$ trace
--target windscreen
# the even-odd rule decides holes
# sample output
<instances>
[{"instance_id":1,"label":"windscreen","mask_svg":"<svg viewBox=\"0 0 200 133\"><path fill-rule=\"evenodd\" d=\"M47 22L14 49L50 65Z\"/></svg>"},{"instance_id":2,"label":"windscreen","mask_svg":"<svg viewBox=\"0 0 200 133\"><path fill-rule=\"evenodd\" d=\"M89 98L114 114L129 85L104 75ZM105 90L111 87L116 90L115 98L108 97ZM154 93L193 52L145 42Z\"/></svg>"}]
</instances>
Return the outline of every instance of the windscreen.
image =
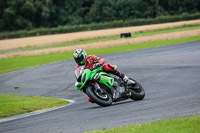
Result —
<instances>
[{"instance_id":1,"label":"windscreen","mask_svg":"<svg viewBox=\"0 0 200 133\"><path fill-rule=\"evenodd\" d=\"M77 81L79 78L80 78L84 70L84 66L80 66L75 70L75 75Z\"/></svg>"}]
</instances>

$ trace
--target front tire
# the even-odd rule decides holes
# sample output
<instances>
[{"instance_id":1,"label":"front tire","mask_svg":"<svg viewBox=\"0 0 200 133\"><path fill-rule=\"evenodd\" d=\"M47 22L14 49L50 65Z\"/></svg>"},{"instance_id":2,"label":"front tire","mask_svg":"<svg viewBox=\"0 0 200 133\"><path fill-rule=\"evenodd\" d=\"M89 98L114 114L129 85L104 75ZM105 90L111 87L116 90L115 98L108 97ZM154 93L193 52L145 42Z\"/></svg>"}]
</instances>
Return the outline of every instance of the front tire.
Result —
<instances>
[{"instance_id":1,"label":"front tire","mask_svg":"<svg viewBox=\"0 0 200 133\"><path fill-rule=\"evenodd\" d=\"M112 99L108 93L104 90L104 96L99 96L101 95L96 92L95 91L93 86L90 86L86 88L86 93L91 100L101 106L103 106L103 107L112 105Z\"/></svg>"}]
</instances>

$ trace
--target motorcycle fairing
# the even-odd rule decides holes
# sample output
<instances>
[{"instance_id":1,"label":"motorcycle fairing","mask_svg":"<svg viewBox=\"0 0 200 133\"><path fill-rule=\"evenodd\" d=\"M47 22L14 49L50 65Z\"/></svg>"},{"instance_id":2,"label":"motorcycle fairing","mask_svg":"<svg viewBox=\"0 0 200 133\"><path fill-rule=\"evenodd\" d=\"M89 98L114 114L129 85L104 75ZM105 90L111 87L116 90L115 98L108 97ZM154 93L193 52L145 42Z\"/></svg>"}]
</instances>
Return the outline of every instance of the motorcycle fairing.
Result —
<instances>
[{"instance_id":1,"label":"motorcycle fairing","mask_svg":"<svg viewBox=\"0 0 200 133\"><path fill-rule=\"evenodd\" d=\"M108 77L108 74L104 72L102 72L102 68L98 68L92 71L88 69L84 69L86 70L80 68L79 70L79 67L77 71L76 69L75 75L77 75L76 78L77 79L79 79L80 78L80 80L77 80L75 84L75 88L78 90L80 90L84 87L86 83L89 79L92 80L92 79L100 83L104 84L108 87L110 88L112 87L114 82L114 78L110 77ZM81 78L80 77L79 77L77 76L81 76Z\"/></svg>"}]
</instances>

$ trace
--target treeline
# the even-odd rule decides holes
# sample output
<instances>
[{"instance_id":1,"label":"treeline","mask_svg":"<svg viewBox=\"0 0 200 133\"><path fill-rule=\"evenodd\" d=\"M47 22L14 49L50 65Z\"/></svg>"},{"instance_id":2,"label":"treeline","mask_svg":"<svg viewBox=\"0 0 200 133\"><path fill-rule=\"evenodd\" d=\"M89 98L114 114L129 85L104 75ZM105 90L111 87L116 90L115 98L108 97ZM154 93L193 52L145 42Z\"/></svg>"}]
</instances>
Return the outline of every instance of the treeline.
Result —
<instances>
[{"instance_id":1,"label":"treeline","mask_svg":"<svg viewBox=\"0 0 200 133\"><path fill-rule=\"evenodd\" d=\"M79 25L100 23L107 22L117 22L125 20L130 21L138 19L155 18L159 16L184 15L196 13L200 11L200 0L0 0L0 31L30 30L43 27L43 28L60 27L64 25Z\"/></svg>"}]
</instances>

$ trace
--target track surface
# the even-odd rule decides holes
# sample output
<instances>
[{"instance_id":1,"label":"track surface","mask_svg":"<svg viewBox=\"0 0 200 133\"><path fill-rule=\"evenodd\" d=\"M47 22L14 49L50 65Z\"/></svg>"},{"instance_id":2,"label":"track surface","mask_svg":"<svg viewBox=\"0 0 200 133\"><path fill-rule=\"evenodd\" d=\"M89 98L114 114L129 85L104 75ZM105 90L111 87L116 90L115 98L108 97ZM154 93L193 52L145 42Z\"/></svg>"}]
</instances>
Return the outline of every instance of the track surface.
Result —
<instances>
[{"instance_id":1,"label":"track surface","mask_svg":"<svg viewBox=\"0 0 200 133\"><path fill-rule=\"evenodd\" d=\"M87 102L87 97L80 92L75 90L74 85L74 71L75 62L71 60L69 61L59 62L22 70L0 75L0 93L11 93L27 95L37 95L64 98L76 100L74 104L63 108L45 113L15 120L0 123L0 132L3 133L46 133L53 132L57 133L62 132L66 133L81 132L91 130L95 130L131 124L143 123L162 119L166 119L174 117L178 117L194 115L200 115L200 41L188 43L154 48L107 55L99 56L105 58L107 63L117 64L119 69L142 84L146 92L146 96L144 100L140 101L133 101L129 100L122 102L113 104L112 106L103 108L97 105ZM14 89L15 86L20 86L20 89Z\"/></svg>"}]
</instances>

